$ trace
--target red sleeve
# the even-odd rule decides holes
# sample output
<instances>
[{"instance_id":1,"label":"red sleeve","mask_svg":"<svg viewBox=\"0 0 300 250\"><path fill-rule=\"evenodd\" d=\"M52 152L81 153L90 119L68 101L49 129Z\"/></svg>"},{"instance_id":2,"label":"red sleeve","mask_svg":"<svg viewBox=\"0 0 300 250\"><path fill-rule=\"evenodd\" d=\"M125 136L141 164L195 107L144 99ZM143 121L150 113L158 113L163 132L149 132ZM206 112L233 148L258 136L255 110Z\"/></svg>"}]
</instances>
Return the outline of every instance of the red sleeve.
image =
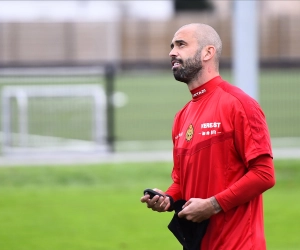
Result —
<instances>
[{"instance_id":1,"label":"red sleeve","mask_svg":"<svg viewBox=\"0 0 300 250\"><path fill-rule=\"evenodd\" d=\"M232 208L250 201L252 199L275 185L275 180L274 167L272 158L268 155L262 155L254 159L249 162L248 171L244 176L231 186L215 196L215 197L222 208L225 212Z\"/></svg>"},{"instance_id":2,"label":"red sleeve","mask_svg":"<svg viewBox=\"0 0 300 250\"><path fill-rule=\"evenodd\" d=\"M166 192L166 194L172 197L173 201L176 201L181 199L181 195L179 187L179 184L175 182L173 182Z\"/></svg>"},{"instance_id":3,"label":"red sleeve","mask_svg":"<svg viewBox=\"0 0 300 250\"><path fill-rule=\"evenodd\" d=\"M175 201L181 199L182 197L180 189L179 171L178 165L176 163L176 157L174 157L174 165L172 173L172 176L173 182L169 188L167 189L166 194L170 195L173 199Z\"/></svg>"},{"instance_id":4,"label":"red sleeve","mask_svg":"<svg viewBox=\"0 0 300 250\"><path fill-rule=\"evenodd\" d=\"M232 112L234 130L235 136L234 141L236 149L242 158L245 165L249 165L249 161L262 155L268 155L273 156L272 152L270 136L265 116L258 102L252 99L250 96L240 95L238 101L239 102L235 102Z\"/></svg>"}]
</instances>

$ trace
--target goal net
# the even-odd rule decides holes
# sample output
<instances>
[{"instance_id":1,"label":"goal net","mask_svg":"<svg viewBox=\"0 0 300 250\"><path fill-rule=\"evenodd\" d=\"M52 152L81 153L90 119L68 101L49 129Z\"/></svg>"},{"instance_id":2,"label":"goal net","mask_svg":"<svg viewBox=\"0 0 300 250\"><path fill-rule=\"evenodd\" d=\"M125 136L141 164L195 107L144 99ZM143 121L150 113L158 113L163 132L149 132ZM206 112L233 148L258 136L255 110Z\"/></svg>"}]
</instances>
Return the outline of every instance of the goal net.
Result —
<instances>
[{"instance_id":1,"label":"goal net","mask_svg":"<svg viewBox=\"0 0 300 250\"><path fill-rule=\"evenodd\" d=\"M107 122L107 99L105 90L102 83L95 82L99 80L99 71L91 71L91 69L75 68L57 68L43 69L39 68L35 69L29 68L10 71L1 71L2 81L6 82L1 91L1 117L2 129L1 133L2 147L2 154L6 155L17 154L52 154L81 153L98 153L110 151L110 146L107 139L108 135ZM11 76L17 77L14 80ZM92 79L91 76L97 76Z\"/></svg>"}]
</instances>

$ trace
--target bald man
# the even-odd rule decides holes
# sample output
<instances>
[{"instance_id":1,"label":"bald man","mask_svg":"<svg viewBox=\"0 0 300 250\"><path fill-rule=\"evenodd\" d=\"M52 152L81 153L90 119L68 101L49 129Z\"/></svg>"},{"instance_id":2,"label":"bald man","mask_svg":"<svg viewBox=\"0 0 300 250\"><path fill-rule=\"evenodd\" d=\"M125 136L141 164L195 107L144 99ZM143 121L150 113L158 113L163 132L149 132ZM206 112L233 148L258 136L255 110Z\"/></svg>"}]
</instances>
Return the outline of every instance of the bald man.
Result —
<instances>
[{"instance_id":1,"label":"bald man","mask_svg":"<svg viewBox=\"0 0 300 250\"><path fill-rule=\"evenodd\" d=\"M193 23L181 27L175 34L172 40L170 56L174 78L186 84L191 94L191 100L175 115L172 132L174 164L172 174L173 182L165 192L159 189L153 189L164 196L157 195L152 198L147 194L141 198L141 202L146 203L148 208L158 212L171 211L176 201L182 200L186 201L178 215L179 218L198 223L209 219L208 227L199 247L202 250L237 250L244 249L261 250L266 249L264 230L262 193L275 185L273 158L269 132L264 114L257 102L241 90L222 79L219 73L219 64L222 48L222 42L216 31L208 25Z\"/></svg>"}]
</instances>

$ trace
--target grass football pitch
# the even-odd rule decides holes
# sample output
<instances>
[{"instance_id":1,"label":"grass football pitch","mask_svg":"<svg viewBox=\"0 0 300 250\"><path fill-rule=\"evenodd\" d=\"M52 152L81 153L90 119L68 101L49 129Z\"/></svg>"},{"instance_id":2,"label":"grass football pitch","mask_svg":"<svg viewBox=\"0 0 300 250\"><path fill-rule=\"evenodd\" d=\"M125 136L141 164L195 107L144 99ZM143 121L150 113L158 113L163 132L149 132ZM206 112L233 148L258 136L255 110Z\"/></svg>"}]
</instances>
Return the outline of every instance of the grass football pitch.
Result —
<instances>
[{"instance_id":1,"label":"grass football pitch","mask_svg":"<svg viewBox=\"0 0 300 250\"><path fill-rule=\"evenodd\" d=\"M167 162L163 163L131 163L76 166L64 166L4 167L0 168L0 240L1 250L103 250L119 250L128 249L132 250L173 249L182 249L172 234L168 231L167 226L172 217L172 213L157 213L146 208L139 200L142 195L143 189L157 187L165 190L170 182L170 175L172 164ZM265 228L267 240L268 250L295 250L300 248L299 227L299 219L300 203L298 198L300 190L300 160L275 160L277 184L264 194Z\"/></svg>"}]
</instances>

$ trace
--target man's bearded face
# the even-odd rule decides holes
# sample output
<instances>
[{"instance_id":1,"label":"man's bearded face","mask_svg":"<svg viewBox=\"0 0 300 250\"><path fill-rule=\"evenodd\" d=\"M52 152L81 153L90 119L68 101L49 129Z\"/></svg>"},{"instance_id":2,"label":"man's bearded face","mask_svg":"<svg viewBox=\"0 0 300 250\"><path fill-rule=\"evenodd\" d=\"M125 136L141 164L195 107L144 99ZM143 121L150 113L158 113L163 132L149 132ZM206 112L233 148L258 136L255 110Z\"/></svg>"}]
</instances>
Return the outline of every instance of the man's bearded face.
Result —
<instances>
[{"instance_id":1,"label":"man's bearded face","mask_svg":"<svg viewBox=\"0 0 300 250\"><path fill-rule=\"evenodd\" d=\"M172 60L173 68L172 67L174 78L179 81L187 83L187 84L198 77L201 73L202 67L203 69L202 63L200 57L200 52L199 50L195 53L194 57L186 59L185 61L181 59L176 59L176 57L172 57L171 62Z\"/></svg>"}]
</instances>

